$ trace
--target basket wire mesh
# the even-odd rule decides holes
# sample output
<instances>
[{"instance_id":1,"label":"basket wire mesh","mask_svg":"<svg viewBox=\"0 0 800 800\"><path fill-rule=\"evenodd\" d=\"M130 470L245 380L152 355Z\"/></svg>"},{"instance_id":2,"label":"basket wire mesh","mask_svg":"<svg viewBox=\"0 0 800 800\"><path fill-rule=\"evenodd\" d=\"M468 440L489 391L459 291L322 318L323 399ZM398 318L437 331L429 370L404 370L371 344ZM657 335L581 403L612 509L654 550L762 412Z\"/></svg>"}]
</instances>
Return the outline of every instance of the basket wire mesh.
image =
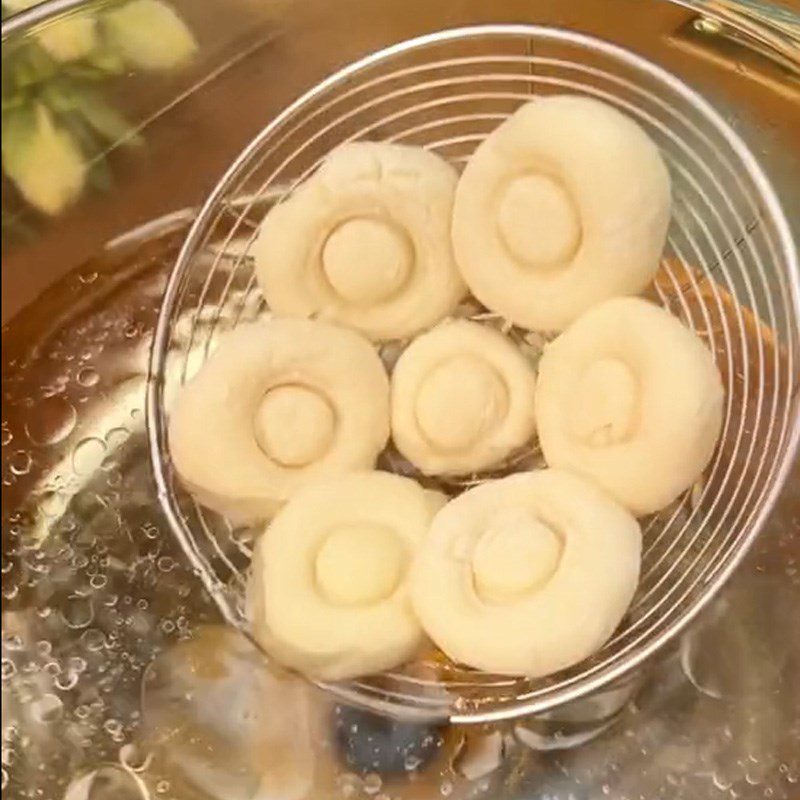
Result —
<instances>
[{"instance_id":1,"label":"basket wire mesh","mask_svg":"<svg viewBox=\"0 0 800 800\"><path fill-rule=\"evenodd\" d=\"M765 521L791 464L800 436L797 357L800 340L800 299L797 252L778 201L751 152L711 106L671 74L612 44L566 30L520 25L493 25L443 31L396 45L350 65L314 87L273 120L237 158L204 204L187 238L165 292L153 346L148 401L151 450L159 498L171 526L227 621L244 629L243 595L253 531L238 530L196 503L182 490L169 462L165 423L170 398L204 361L220 333L269 312L256 285L250 248L265 212L312 173L332 147L350 140L392 141L425 146L461 167L484 137L524 102L546 94L575 93L602 99L634 118L659 145L672 176L673 212L668 241L651 296L695 330L713 352L726 386L726 412L720 444L703 478L666 510L643 520L644 546L641 580L630 611L612 639L595 656L551 678L536 681L480 673L449 663L437 653L394 672L327 687L348 701L408 716L445 717L457 722L484 722L544 711L594 692L633 669L683 629L724 583ZM460 313L503 327L535 358L547 338L511 328L471 302ZM520 454L505 470L542 463L536 450ZM388 364L400 352L403 342L382 348ZM411 471L389 452L383 466ZM487 476L465 476L462 487Z\"/></svg>"}]
</instances>

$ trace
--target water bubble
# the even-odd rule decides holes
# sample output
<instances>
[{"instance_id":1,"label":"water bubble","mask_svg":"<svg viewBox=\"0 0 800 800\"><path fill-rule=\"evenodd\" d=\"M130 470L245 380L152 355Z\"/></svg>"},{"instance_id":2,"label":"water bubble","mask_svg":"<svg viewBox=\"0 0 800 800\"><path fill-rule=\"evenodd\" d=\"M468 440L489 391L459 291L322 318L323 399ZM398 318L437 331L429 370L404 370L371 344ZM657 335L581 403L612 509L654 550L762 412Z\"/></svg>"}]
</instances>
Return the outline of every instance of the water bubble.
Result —
<instances>
[{"instance_id":1,"label":"water bubble","mask_svg":"<svg viewBox=\"0 0 800 800\"><path fill-rule=\"evenodd\" d=\"M160 533L159 528L155 525L151 523L146 523L142 526L142 530L146 538L151 539L155 539L159 537Z\"/></svg>"},{"instance_id":2,"label":"water bubble","mask_svg":"<svg viewBox=\"0 0 800 800\"><path fill-rule=\"evenodd\" d=\"M11 456L9 460L9 467L11 472L16 475L24 475L29 472L33 462L30 454L23 450L16 450Z\"/></svg>"},{"instance_id":3,"label":"water bubble","mask_svg":"<svg viewBox=\"0 0 800 800\"><path fill-rule=\"evenodd\" d=\"M362 782L358 775L351 773L343 773L337 780L338 787L342 798L352 798L359 794L362 787Z\"/></svg>"},{"instance_id":4,"label":"water bubble","mask_svg":"<svg viewBox=\"0 0 800 800\"><path fill-rule=\"evenodd\" d=\"M440 785L440 794L444 797L448 797L452 793L453 789L453 785L451 781L445 780Z\"/></svg>"},{"instance_id":5,"label":"water bubble","mask_svg":"<svg viewBox=\"0 0 800 800\"><path fill-rule=\"evenodd\" d=\"M79 674L85 671L87 667L87 662L82 658L77 656L73 656L69 658L68 665L69 670Z\"/></svg>"},{"instance_id":6,"label":"water bubble","mask_svg":"<svg viewBox=\"0 0 800 800\"><path fill-rule=\"evenodd\" d=\"M93 473L101 466L106 454L106 446L104 442L98 438L94 437L88 437L77 444L72 454L72 465L76 474L81 475L89 475Z\"/></svg>"},{"instance_id":7,"label":"water bubble","mask_svg":"<svg viewBox=\"0 0 800 800\"><path fill-rule=\"evenodd\" d=\"M41 696L31 704L31 709L34 719L44 724L51 724L59 720L63 714L63 703L60 698L53 694L48 693Z\"/></svg>"},{"instance_id":8,"label":"water bubble","mask_svg":"<svg viewBox=\"0 0 800 800\"><path fill-rule=\"evenodd\" d=\"M130 433L126 427L115 427L108 431L105 436L105 440L109 448L113 450L125 444L130 437Z\"/></svg>"},{"instance_id":9,"label":"water bubble","mask_svg":"<svg viewBox=\"0 0 800 800\"><path fill-rule=\"evenodd\" d=\"M16 673L16 667L13 661L7 658L2 658L2 662L0 662L0 671L2 675L2 680L6 681L11 679Z\"/></svg>"},{"instance_id":10,"label":"water bubble","mask_svg":"<svg viewBox=\"0 0 800 800\"><path fill-rule=\"evenodd\" d=\"M102 631L95 628L90 628L83 633L81 638L88 651L96 652L102 649L105 643L105 637Z\"/></svg>"},{"instance_id":11,"label":"water bubble","mask_svg":"<svg viewBox=\"0 0 800 800\"><path fill-rule=\"evenodd\" d=\"M120 734L123 730L123 724L118 720L114 718L109 718L104 722L103 727L106 732L112 735Z\"/></svg>"},{"instance_id":12,"label":"water bubble","mask_svg":"<svg viewBox=\"0 0 800 800\"><path fill-rule=\"evenodd\" d=\"M728 779L721 775L715 773L712 778L713 785L720 791L726 791L732 787L732 781Z\"/></svg>"},{"instance_id":13,"label":"water bubble","mask_svg":"<svg viewBox=\"0 0 800 800\"><path fill-rule=\"evenodd\" d=\"M34 445L49 446L56 444L64 440L74 429L77 422L77 412L73 405L65 398L60 396L53 396L43 398L37 402L35 415L25 423L25 431L28 438Z\"/></svg>"},{"instance_id":14,"label":"water bubble","mask_svg":"<svg viewBox=\"0 0 800 800\"><path fill-rule=\"evenodd\" d=\"M106 482L109 487L117 487L121 485L123 477L121 472L113 462L105 468L106 472Z\"/></svg>"},{"instance_id":15,"label":"water bubble","mask_svg":"<svg viewBox=\"0 0 800 800\"><path fill-rule=\"evenodd\" d=\"M50 656L52 652L52 643L46 640L41 640L36 643L36 648L38 652L41 657L45 658Z\"/></svg>"},{"instance_id":16,"label":"water bubble","mask_svg":"<svg viewBox=\"0 0 800 800\"><path fill-rule=\"evenodd\" d=\"M91 599L73 595L67 601L61 612L64 620L68 627L75 629L81 629L89 626L94 618L94 609Z\"/></svg>"},{"instance_id":17,"label":"water bubble","mask_svg":"<svg viewBox=\"0 0 800 800\"><path fill-rule=\"evenodd\" d=\"M72 780L63 796L63 800L149 800L149 793L145 784L139 776L119 766L114 765L102 767Z\"/></svg>"},{"instance_id":18,"label":"water bubble","mask_svg":"<svg viewBox=\"0 0 800 800\"><path fill-rule=\"evenodd\" d=\"M54 660L46 663L43 668L45 672L53 677L57 676L62 672L61 666L58 662ZM35 665L32 665L34 668L35 670Z\"/></svg>"},{"instance_id":19,"label":"water bubble","mask_svg":"<svg viewBox=\"0 0 800 800\"><path fill-rule=\"evenodd\" d=\"M170 783L166 780L160 780L156 785L156 793L163 794L170 790Z\"/></svg>"},{"instance_id":20,"label":"water bubble","mask_svg":"<svg viewBox=\"0 0 800 800\"><path fill-rule=\"evenodd\" d=\"M9 428L7 427L7 423L4 422L0 431L0 442L2 446L6 446L11 443L13 439L13 435Z\"/></svg>"},{"instance_id":21,"label":"water bubble","mask_svg":"<svg viewBox=\"0 0 800 800\"><path fill-rule=\"evenodd\" d=\"M89 563L89 558L83 553L79 553L74 555L72 559L72 566L75 570L79 570L83 569L87 567Z\"/></svg>"},{"instance_id":22,"label":"water bubble","mask_svg":"<svg viewBox=\"0 0 800 800\"><path fill-rule=\"evenodd\" d=\"M374 795L378 793L382 786L382 781L380 776L375 773L370 773L365 776L363 782L363 790L368 795Z\"/></svg>"},{"instance_id":23,"label":"water bubble","mask_svg":"<svg viewBox=\"0 0 800 800\"><path fill-rule=\"evenodd\" d=\"M76 376L76 379L79 384L84 387L91 387L96 385L100 379L98 372L92 367L87 366L79 370Z\"/></svg>"},{"instance_id":24,"label":"water bubble","mask_svg":"<svg viewBox=\"0 0 800 800\"><path fill-rule=\"evenodd\" d=\"M170 572L177 566L177 562L169 556L163 556L157 560L157 565L158 569L163 572Z\"/></svg>"},{"instance_id":25,"label":"water bubble","mask_svg":"<svg viewBox=\"0 0 800 800\"><path fill-rule=\"evenodd\" d=\"M422 759L415 755L410 755L405 757L404 762L404 769L409 772L417 770L422 763Z\"/></svg>"},{"instance_id":26,"label":"water bubble","mask_svg":"<svg viewBox=\"0 0 800 800\"><path fill-rule=\"evenodd\" d=\"M80 283L86 285L94 283L98 278L100 274L96 271L90 271L85 273L81 273L78 277Z\"/></svg>"},{"instance_id":27,"label":"water bubble","mask_svg":"<svg viewBox=\"0 0 800 800\"><path fill-rule=\"evenodd\" d=\"M79 675L73 672L68 672L57 677L54 681L54 685L61 691L69 691L76 686L79 680Z\"/></svg>"},{"instance_id":28,"label":"water bubble","mask_svg":"<svg viewBox=\"0 0 800 800\"><path fill-rule=\"evenodd\" d=\"M24 643L21 637L16 634L11 634L4 632L2 642L4 647L10 650L15 651L24 649Z\"/></svg>"},{"instance_id":29,"label":"water bubble","mask_svg":"<svg viewBox=\"0 0 800 800\"><path fill-rule=\"evenodd\" d=\"M153 757L152 753L142 754L134 743L129 743L120 748L118 756L120 763L123 767L136 773L141 773L147 770L151 762Z\"/></svg>"},{"instance_id":30,"label":"water bubble","mask_svg":"<svg viewBox=\"0 0 800 800\"><path fill-rule=\"evenodd\" d=\"M107 576L98 574L91 577L89 582L91 587L97 590L102 589L106 585L108 581Z\"/></svg>"},{"instance_id":31,"label":"water bubble","mask_svg":"<svg viewBox=\"0 0 800 800\"><path fill-rule=\"evenodd\" d=\"M2 589L2 595L4 599L8 600L12 600L18 596L19 592L19 586L14 584L6 586L4 585Z\"/></svg>"}]
</instances>

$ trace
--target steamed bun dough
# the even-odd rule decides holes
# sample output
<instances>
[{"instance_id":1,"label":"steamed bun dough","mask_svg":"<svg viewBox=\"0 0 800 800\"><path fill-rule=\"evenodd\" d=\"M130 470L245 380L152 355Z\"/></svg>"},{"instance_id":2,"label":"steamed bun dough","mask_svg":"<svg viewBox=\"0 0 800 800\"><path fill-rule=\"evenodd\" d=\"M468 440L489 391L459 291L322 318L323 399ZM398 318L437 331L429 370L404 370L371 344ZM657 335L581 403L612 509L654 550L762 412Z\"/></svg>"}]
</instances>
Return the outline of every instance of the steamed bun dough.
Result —
<instances>
[{"instance_id":1,"label":"steamed bun dough","mask_svg":"<svg viewBox=\"0 0 800 800\"><path fill-rule=\"evenodd\" d=\"M454 262L449 231L457 173L441 157L420 148L382 143L354 143L335 148L316 173L285 200L271 209L264 220L254 250L257 277L269 306L277 313L294 316L327 318L359 330L376 341L406 337L442 319L456 306L466 291Z\"/></svg>"},{"instance_id":2,"label":"steamed bun dough","mask_svg":"<svg viewBox=\"0 0 800 800\"><path fill-rule=\"evenodd\" d=\"M493 673L541 677L574 664L592 654L608 639L621 620L633 596L638 579L641 538L639 526L631 514L585 480L565 472L552 469L518 474L481 484L450 501L435 517L427 538L417 556L412 573L412 600L427 635L453 660Z\"/></svg>"},{"instance_id":3,"label":"steamed bun dough","mask_svg":"<svg viewBox=\"0 0 800 800\"><path fill-rule=\"evenodd\" d=\"M440 495L425 490L410 479L382 472L350 473L302 488L276 516L256 546L251 571L249 602L253 636L277 661L324 681L345 679L394 667L413 657L425 638L408 596L407 577L412 558L428 532L431 519L443 502Z\"/></svg>"},{"instance_id":4,"label":"steamed bun dough","mask_svg":"<svg viewBox=\"0 0 800 800\"><path fill-rule=\"evenodd\" d=\"M322 476L372 467L389 434L389 386L385 369L373 347L357 333L327 323L295 319L272 319L240 326L226 335L195 377L182 388L170 417L169 446L175 469L201 502L238 522L252 522L270 517L298 487Z\"/></svg>"},{"instance_id":5,"label":"steamed bun dough","mask_svg":"<svg viewBox=\"0 0 800 800\"><path fill-rule=\"evenodd\" d=\"M613 296L636 294L650 282L657 270L670 216L670 180L657 147L632 120L610 106L593 99L576 96L553 96L527 103L486 138L469 161L457 187L452 232L457 261L467 285L481 303L522 327L538 330L561 330L593 304Z\"/></svg>"},{"instance_id":6,"label":"steamed bun dough","mask_svg":"<svg viewBox=\"0 0 800 800\"><path fill-rule=\"evenodd\" d=\"M638 298L614 298L590 310L547 346L540 361L536 398L538 432L543 453L549 465L574 471L595 482L638 516L664 508L699 477L711 459L722 426L724 394L722 381L710 352L693 332L663 309Z\"/></svg>"},{"instance_id":7,"label":"steamed bun dough","mask_svg":"<svg viewBox=\"0 0 800 800\"><path fill-rule=\"evenodd\" d=\"M430 474L459 474L483 469L499 463L534 434L534 402L535 376L532 366L510 341L496 331L470 321L458 320L444 323L415 339L401 355L394 368L391 383L392 437L399 451L423 472Z\"/></svg>"}]
</instances>

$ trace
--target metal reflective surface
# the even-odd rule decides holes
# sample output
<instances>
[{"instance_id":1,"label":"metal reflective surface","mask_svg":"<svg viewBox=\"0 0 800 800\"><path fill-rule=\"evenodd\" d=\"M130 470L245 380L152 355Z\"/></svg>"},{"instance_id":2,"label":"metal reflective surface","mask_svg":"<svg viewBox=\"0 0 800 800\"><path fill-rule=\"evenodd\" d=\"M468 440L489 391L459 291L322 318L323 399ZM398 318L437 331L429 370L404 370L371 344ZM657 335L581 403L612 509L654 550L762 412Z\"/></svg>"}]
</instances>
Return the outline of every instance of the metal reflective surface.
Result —
<instances>
[{"instance_id":1,"label":"metal reflective surface","mask_svg":"<svg viewBox=\"0 0 800 800\"><path fill-rule=\"evenodd\" d=\"M795 800L800 796L800 475L797 465L761 537L730 583L677 644L632 683L583 705L504 725L465 729L444 725L398 725L343 706L287 676L269 672L244 641L228 631L187 566L156 504L147 458L143 413L148 351L165 281L193 216L173 211L198 203L233 156L279 107L337 65L383 45L426 30L485 19L482 4L465 2L430 9L422 4L343 4L336 10L314 4L277 24L295 29L290 38L250 7L228 13L225 42L199 35L209 59L194 82L228 62L256 14L267 33L260 49L201 87L146 130L149 162L120 175L113 193L88 196L62 218L43 220L33 241L7 244L3 256L4 313L2 455L3 497L2 784L5 797L63 800L191 800L485 797L494 800L713 800L720 798ZM567 24L619 41L675 71L708 98L756 151L796 228L800 217L800 102L797 85L780 64L696 29L694 11L655 2L638 15L634 2L585 3L563 11L557 4L503 3L505 19ZM180 151L191 131L204 156ZM169 179L170 163L187 178L180 185ZM150 220L146 226L106 247L106 242ZM232 106L242 125L230 126Z\"/></svg>"}]
</instances>

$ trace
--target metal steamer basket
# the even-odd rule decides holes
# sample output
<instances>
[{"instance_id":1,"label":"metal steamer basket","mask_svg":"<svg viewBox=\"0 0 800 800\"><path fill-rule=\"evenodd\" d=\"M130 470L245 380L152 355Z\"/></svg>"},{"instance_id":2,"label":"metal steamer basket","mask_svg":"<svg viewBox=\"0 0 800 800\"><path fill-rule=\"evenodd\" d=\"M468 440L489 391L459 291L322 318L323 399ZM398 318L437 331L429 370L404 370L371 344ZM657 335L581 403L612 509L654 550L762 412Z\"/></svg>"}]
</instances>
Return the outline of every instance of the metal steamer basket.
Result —
<instances>
[{"instance_id":1,"label":"metal steamer basket","mask_svg":"<svg viewBox=\"0 0 800 800\"><path fill-rule=\"evenodd\" d=\"M773 189L747 144L706 100L670 73L633 53L602 40L559 28L494 24L441 31L388 47L340 70L295 100L252 140L214 188L192 225L167 284L153 342L147 400L151 455L159 498L169 525L228 623L245 630L244 589L253 532L235 528L197 504L183 491L169 461L165 430L169 399L206 359L220 333L269 312L255 283L250 247L264 213L314 171L327 152L346 140L406 142L434 150L460 168L484 137L524 102L549 94L574 93L601 99L634 118L660 146L673 183L673 214L667 244L651 296L697 332L713 352L727 389L722 441L703 477L672 506L643 521L644 543L642 577L630 611L612 639L595 656L546 680L513 679L469 670L437 657L364 680L325 686L341 699L379 711L462 723L489 722L546 712L604 689L630 673L682 631L712 599L742 559L770 513L796 453L800 431L797 379L800 342L800 275L796 245ZM547 339L505 326L508 333L535 357ZM472 302L460 311L487 324L504 325ZM537 450L521 454L505 471L543 463ZM452 494L482 476L466 476L443 487ZM415 474L388 452L381 466ZM382 350L388 364L404 343L391 343Z\"/></svg>"}]
</instances>

